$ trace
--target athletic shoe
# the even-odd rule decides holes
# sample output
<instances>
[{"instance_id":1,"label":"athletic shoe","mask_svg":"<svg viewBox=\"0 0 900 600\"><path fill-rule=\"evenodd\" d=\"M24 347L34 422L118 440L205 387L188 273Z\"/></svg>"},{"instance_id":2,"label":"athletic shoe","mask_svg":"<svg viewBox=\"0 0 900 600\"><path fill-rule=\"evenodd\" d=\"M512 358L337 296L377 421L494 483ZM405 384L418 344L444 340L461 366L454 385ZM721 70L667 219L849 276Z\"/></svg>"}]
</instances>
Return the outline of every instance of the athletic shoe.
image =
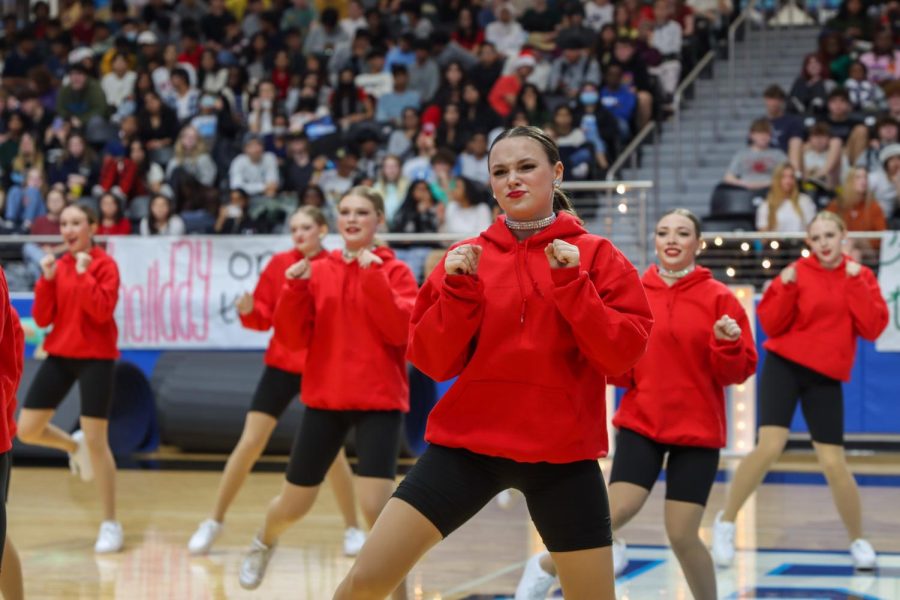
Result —
<instances>
[{"instance_id":1,"label":"athletic shoe","mask_svg":"<svg viewBox=\"0 0 900 600\"><path fill-rule=\"evenodd\" d=\"M860 570L874 570L877 566L877 556L875 551L869 542L864 539L860 538L852 542L850 547L850 551L855 569Z\"/></svg>"},{"instance_id":2,"label":"athletic shoe","mask_svg":"<svg viewBox=\"0 0 900 600\"><path fill-rule=\"evenodd\" d=\"M190 539L188 545L189 552L193 555L204 555L209 552L213 544L220 534L223 528L223 524L213 519L206 519L200 524L195 532Z\"/></svg>"},{"instance_id":3,"label":"athletic shoe","mask_svg":"<svg viewBox=\"0 0 900 600\"><path fill-rule=\"evenodd\" d=\"M354 527L350 527L345 530L344 534L343 549L345 556L350 557L354 557L358 555L366 540L366 535L364 531Z\"/></svg>"},{"instance_id":4,"label":"athletic shoe","mask_svg":"<svg viewBox=\"0 0 900 600\"><path fill-rule=\"evenodd\" d=\"M510 508L513 499L511 491L507 489L500 492L495 498L497 503L500 508L505 509Z\"/></svg>"},{"instance_id":5,"label":"athletic shoe","mask_svg":"<svg viewBox=\"0 0 900 600\"><path fill-rule=\"evenodd\" d=\"M514 600L545 600L550 590L556 581L556 577L546 572L540 565L540 560L546 554L540 553L531 557L526 564L515 594Z\"/></svg>"},{"instance_id":6,"label":"athletic shoe","mask_svg":"<svg viewBox=\"0 0 900 600\"><path fill-rule=\"evenodd\" d=\"M89 452L83 431L77 430L71 435L77 446L75 452L69 454L70 466L71 471L75 474L80 474L82 480L86 482L93 480L93 469Z\"/></svg>"},{"instance_id":7,"label":"athletic shoe","mask_svg":"<svg viewBox=\"0 0 900 600\"><path fill-rule=\"evenodd\" d=\"M120 523L116 521L102 521L95 545L95 552L101 554L118 552L122 549L124 542L124 537L122 528Z\"/></svg>"},{"instance_id":8,"label":"athletic shoe","mask_svg":"<svg viewBox=\"0 0 900 600\"><path fill-rule=\"evenodd\" d=\"M242 588L249 590L253 590L259 587L262 582L269 561L274 553L275 545L267 546L255 537L249 551L242 561L239 573L239 581Z\"/></svg>"},{"instance_id":9,"label":"athletic shoe","mask_svg":"<svg viewBox=\"0 0 900 600\"><path fill-rule=\"evenodd\" d=\"M724 568L731 567L735 556L734 538L735 532L735 524L727 522L721 520L724 511L719 511L716 516L713 524L712 533L712 549L711 553L714 561L717 566Z\"/></svg>"},{"instance_id":10,"label":"athletic shoe","mask_svg":"<svg viewBox=\"0 0 900 600\"><path fill-rule=\"evenodd\" d=\"M614 576L617 577L621 575L629 564L629 560L627 554L627 547L624 540L614 539L612 545L612 552Z\"/></svg>"}]
</instances>

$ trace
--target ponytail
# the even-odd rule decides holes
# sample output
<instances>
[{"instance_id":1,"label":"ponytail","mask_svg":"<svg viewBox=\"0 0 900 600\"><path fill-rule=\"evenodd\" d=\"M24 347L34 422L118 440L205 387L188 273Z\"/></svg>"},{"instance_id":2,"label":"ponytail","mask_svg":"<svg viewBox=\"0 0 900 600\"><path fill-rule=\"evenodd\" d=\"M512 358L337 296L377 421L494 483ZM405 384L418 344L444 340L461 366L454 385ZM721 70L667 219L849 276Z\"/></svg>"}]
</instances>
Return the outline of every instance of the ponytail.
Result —
<instances>
[{"instance_id":1,"label":"ponytail","mask_svg":"<svg viewBox=\"0 0 900 600\"><path fill-rule=\"evenodd\" d=\"M564 212L568 213L575 217L583 224L583 222L578 215L576 210L570 198L565 192L558 188L554 188L553 197L553 206L552 208L554 213Z\"/></svg>"}]
</instances>

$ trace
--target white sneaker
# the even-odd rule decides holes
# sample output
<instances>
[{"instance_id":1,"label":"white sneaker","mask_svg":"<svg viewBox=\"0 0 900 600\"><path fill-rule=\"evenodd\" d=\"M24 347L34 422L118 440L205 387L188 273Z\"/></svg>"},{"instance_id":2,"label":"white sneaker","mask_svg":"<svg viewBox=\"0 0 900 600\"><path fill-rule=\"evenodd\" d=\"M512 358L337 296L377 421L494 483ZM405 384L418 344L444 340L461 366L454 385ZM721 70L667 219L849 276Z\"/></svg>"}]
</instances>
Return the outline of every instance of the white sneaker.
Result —
<instances>
[{"instance_id":1,"label":"white sneaker","mask_svg":"<svg viewBox=\"0 0 900 600\"><path fill-rule=\"evenodd\" d=\"M614 539L612 545L612 552L614 576L617 577L621 575L629 564L629 560L627 556L627 547L624 540Z\"/></svg>"},{"instance_id":2,"label":"white sneaker","mask_svg":"<svg viewBox=\"0 0 900 600\"><path fill-rule=\"evenodd\" d=\"M860 570L874 570L877 566L877 555L871 544L865 539L859 538L852 542L850 547L850 551L855 569Z\"/></svg>"},{"instance_id":3,"label":"white sneaker","mask_svg":"<svg viewBox=\"0 0 900 600\"><path fill-rule=\"evenodd\" d=\"M556 577L546 572L540 565L540 560L546 554L540 553L531 557L527 562L524 568L523 574L515 593L514 600L545 600L550 590L556 581Z\"/></svg>"},{"instance_id":4,"label":"white sneaker","mask_svg":"<svg viewBox=\"0 0 900 600\"><path fill-rule=\"evenodd\" d=\"M93 480L93 469L89 452L84 435L83 431L77 430L71 435L77 446L75 452L69 454L70 466L71 471L76 474L80 474L82 480L86 482Z\"/></svg>"},{"instance_id":5,"label":"white sneaker","mask_svg":"<svg viewBox=\"0 0 900 600\"><path fill-rule=\"evenodd\" d=\"M255 537L249 551L242 561L239 572L239 581L242 588L249 590L253 590L259 587L262 582L269 561L274 553L275 545L267 546L260 541Z\"/></svg>"},{"instance_id":6,"label":"white sneaker","mask_svg":"<svg viewBox=\"0 0 900 600\"><path fill-rule=\"evenodd\" d=\"M101 554L118 552L122 549L124 542L124 537L122 528L120 523L116 521L102 521L95 545L95 552Z\"/></svg>"},{"instance_id":7,"label":"white sneaker","mask_svg":"<svg viewBox=\"0 0 900 600\"><path fill-rule=\"evenodd\" d=\"M511 491L507 489L500 492L495 498L496 501L499 507L503 509L507 509L511 506L513 499Z\"/></svg>"},{"instance_id":8,"label":"white sneaker","mask_svg":"<svg viewBox=\"0 0 900 600\"><path fill-rule=\"evenodd\" d=\"M200 523L200 524L195 532L190 539L188 545L189 552L193 555L203 555L209 552L213 544L220 534L223 528L223 524L213 519L207 519Z\"/></svg>"},{"instance_id":9,"label":"white sneaker","mask_svg":"<svg viewBox=\"0 0 900 600\"><path fill-rule=\"evenodd\" d=\"M731 567L735 556L734 538L735 532L735 524L721 520L724 511L719 511L716 516L713 524L712 533L712 546L711 553L714 561L717 566L724 568Z\"/></svg>"},{"instance_id":10,"label":"white sneaker","mask_svg":"<svg viewBox=\"0 0 900 600\"><path fill-rule=\"evenodd\" d=\"M345 530L344 534L343 549L345 556L350 557L354 557L358 555L366 540L366 535L364 531L354 527L350 527Z\"/></svg>"}]
</instances>

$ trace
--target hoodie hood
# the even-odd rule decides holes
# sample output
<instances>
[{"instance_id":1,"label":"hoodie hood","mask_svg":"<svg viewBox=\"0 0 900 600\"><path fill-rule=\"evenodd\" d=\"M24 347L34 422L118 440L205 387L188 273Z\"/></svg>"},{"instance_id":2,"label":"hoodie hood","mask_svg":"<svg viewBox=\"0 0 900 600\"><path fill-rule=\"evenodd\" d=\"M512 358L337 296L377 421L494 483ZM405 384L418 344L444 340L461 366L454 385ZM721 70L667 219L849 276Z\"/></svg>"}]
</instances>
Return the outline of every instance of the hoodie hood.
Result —
<instances>
[{"instance_id":1,"label":"hoodie hood","mask_svg":"<svg viewBox=\"0 0 900 600\"><path fill-rule=\"evenodd\" d=\"M809 257L802 258L797 261L797 265L804 265L810 268L823 273L836 273L843 272L845 268L847 260L847 255L843 255L841 262L838 266L832 269L828 269L824 267L814 253L810 253Z\"/></svg>"},{"instance_id":2,"label":"hoodie hood","mask_svg":"<svg viewBox=\"0 0 900 600\"><path fill-rule=\"evenodd\" d=\"M555 221L550 226L521 242L527 242L529 246L546 245L556 239L565 239L583 235L588 233L577 217L567 212L559 212ZM506 216L501 214L488 229L483 232L481 237L505 250L512 250L520 241L506 225Z\"/></svg>"},{"instance_id":3,"label":"hoodie hood","mask_svg":"<svg viewBox=\"0 0 900 600\"><path fill-rule=\"evenodd\" d=\"M666 283L659 274L659 267L654 264L647 269L642 277L642 282L646 289L659 289L686 290L694 287L713 278L710 270L698 265L696 265L693 271L679 280L671 286Z\"/></svg>"}]
</instances>

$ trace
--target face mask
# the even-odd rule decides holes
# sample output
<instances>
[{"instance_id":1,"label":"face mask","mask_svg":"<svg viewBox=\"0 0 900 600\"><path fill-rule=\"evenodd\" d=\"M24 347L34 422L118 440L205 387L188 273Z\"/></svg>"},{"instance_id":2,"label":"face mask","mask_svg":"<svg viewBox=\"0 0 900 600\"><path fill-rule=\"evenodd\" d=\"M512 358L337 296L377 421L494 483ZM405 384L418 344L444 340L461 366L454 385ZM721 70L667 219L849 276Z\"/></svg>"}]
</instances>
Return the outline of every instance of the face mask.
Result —
<instances>
[{"instance_id":1,"label":"face mask","mask_svg":"<svg viewBox=\"0 0 900 600\"><path fill-rule=\"evenodd\" d=\"M579 97L581 103L585 105L594 105L598 103L599 99L599 93L595 91L587 91L581 93Z\"/></svg>"},{"instance_id":2,"label":"face mask","mask_svg":"<svg viewBox=\"0 0 900 600\"><path fill-rule=\"evenodd\" d=\"M138 35L137 31L129 31L125 33L125 37L128 41L133 42L137 39L137 35Z\"/></svg>"},{"instance_id":3,"label":"face mask","mask_svg":"<svg viewBox=\"0 0 900 600\"><path fill-rule=\"evenodd\" d=\"M286 134L287 132L287 127L283 126L273 126L272 131L275 136L282 136Z\"/></svg>"}]
</instances>

